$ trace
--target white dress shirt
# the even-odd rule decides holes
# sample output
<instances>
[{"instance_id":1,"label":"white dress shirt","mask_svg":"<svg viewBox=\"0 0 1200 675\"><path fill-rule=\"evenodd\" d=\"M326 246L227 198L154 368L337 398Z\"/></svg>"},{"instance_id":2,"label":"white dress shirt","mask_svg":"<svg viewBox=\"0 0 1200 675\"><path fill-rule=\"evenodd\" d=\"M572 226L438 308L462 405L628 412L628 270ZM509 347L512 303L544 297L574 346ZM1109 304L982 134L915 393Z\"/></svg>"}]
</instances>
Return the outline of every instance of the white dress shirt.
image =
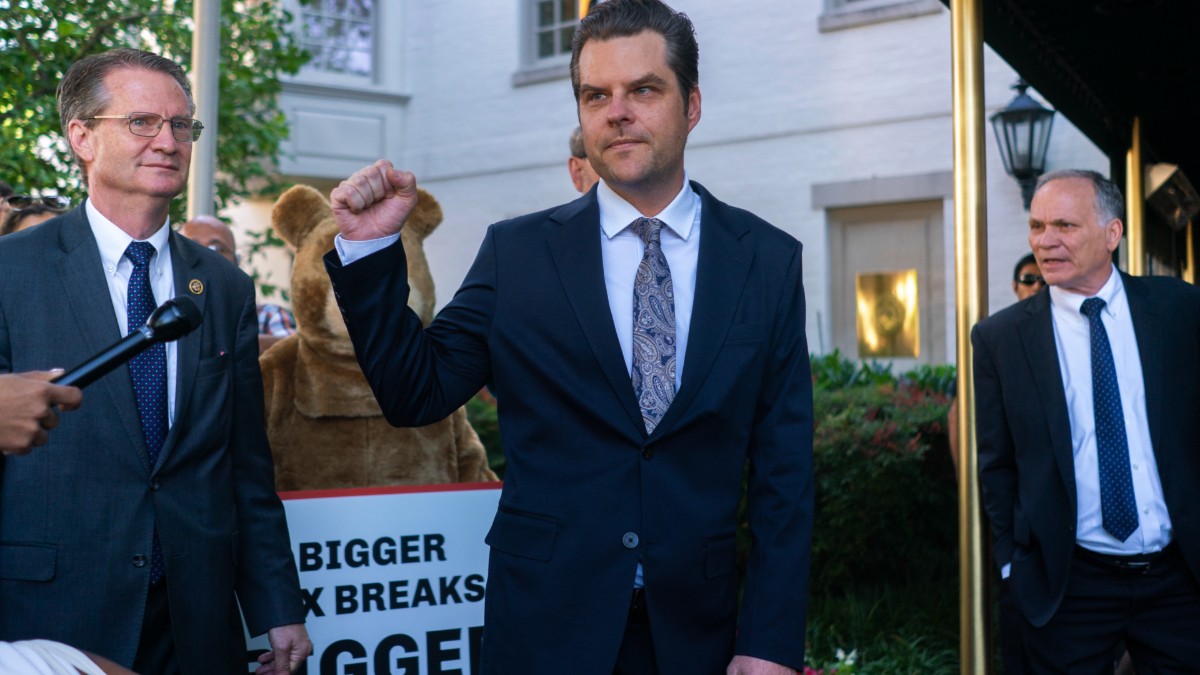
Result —
<instances>
[{"instance_id":1,"label":"white dress shirt","mask_svg":"<svg viewBox=\"0 0 1200 675\"><path fill-rule=\"evenodd\" d=\"M1130 457L1130 463L1139 527L1122 543L1104 529L1102 522L1098 461L1092 385L1090 320L1079 311L1086 296L1050 287L1051 309L1055 338L1071 427L1077 499L1077 544L1104 554L1129 555L1159 551L1171 542L1172 530L1150 437L1143 374L1134 327L1122 279L1114 267L1108 280L1096 296L1106 302L1101 318L1111 346L1121 399Z\"/></svg>"},{"instance_id":2,"label":"white dress shirt","mask_svg":"<svg viewBox=\"0 0 1200 675\"><path fill-rule=\"evenodd\" d=\"M84 203L88 219L98 246L101 260L121 336L128 335L128 318L127 307L129 279L133 270L133 263L123 254L134 239L97 210L89 199ZM153 246L156 252L150 261L149 270L150 281L156 304L160 305L175 296L172 263L168 245L170 231L169 220L146 240ZM168 426L172 425L175 417L175 387L177 366L176 359L177 348L175 342L166 342L168 410Z\"/></svg>"},{"instance_id":3,"label":"white dress shirt","mask_svg":"<svg viewBox=\"0 0 1200 675\"><path fill-rule=\"evenodd\" d=\"M645 242L628 227L643 215L601 181L597 187L601 232L600 239L606 289L614 324L628 372L632 375L633 293L634 280L645 250ZM700 239L700 200L685 177L683 187L670 204L653 217L665 223L660 235L661 246L671 272L676 326L676 392L680 387L685 370L685 359L695 291Z\"/></svg>"}]
</instances>

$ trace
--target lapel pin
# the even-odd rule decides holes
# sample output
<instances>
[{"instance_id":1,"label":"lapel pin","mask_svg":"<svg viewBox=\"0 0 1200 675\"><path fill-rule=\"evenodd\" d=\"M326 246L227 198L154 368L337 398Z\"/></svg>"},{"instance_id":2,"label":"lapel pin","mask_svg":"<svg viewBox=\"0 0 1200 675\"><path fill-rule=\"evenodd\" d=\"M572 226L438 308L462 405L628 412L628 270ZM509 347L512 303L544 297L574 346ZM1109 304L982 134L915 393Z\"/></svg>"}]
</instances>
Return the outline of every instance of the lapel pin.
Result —
<instances>
[{"instance_id":1,"label":"lapel pin","mask_svg":"<svg viewBox=\"0 0 1200 675\"><path fill-rule=\"evenodd\" d=\"M199 295L203 293L204 289L203 283L198 279L192 279L189 283L188 287L190 292L195 295Z\"/></svg>"}]
</instances>

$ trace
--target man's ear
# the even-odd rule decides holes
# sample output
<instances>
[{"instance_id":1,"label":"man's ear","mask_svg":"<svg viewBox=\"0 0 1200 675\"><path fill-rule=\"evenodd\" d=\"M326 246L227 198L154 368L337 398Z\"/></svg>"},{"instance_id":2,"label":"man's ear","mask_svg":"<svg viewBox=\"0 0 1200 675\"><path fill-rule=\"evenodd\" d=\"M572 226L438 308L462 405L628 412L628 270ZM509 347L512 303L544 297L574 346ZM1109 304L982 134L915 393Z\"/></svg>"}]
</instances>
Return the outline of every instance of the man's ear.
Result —
<instances>
[{"instance_id":1,"label":"man's ear","mask_svg":"<svg viewBox=\"0 0 1200 675\"><path fill-rule=\"evenodd\" d=\"M699 87L697 86L688 94L688 109L686 114L688 119L688 131L690 132L697 125L700 120L701 114L701 96Z\"/></svg>"},{"instance_id":2,"label":"man's ear","mask_svg":"<svg viewBox=\"0 0 1200 675\"><path fill-rule=\"evenodd\" d=\"M91 162L94 158L94 151L92 146L94 138L93 130L86 125L83 121L75 119L68 124L68 140L75 154L84 162Z\"/></svg>"},{"instance_id":3,"label":"man's ear","mask_svg":"<svg viewBox=\"0 0 1200 675\"><path fill-rule=\"evenodd\" d=\"M1112 252L1118 248L1123 232L1123 222L1118 218L1113 218L1106 226L1106 244L1108 251Z\"/></svg>"}]
</instances>

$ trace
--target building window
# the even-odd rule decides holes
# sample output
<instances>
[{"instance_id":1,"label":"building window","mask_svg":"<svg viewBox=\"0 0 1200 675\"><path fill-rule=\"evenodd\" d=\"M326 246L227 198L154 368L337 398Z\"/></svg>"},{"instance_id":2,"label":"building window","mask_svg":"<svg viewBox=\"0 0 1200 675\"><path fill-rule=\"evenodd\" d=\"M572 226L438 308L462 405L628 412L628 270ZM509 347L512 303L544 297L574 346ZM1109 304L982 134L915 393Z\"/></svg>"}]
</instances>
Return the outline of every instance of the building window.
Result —
<instances>
[{"instance_id":1,"label":"building window","mask_svg":"<svg viewBox=\"0 0 1200 675\"><path fill-rule=\"evenodd\" d=\"M938 0L824 0L824 10L819 19L819 31L826 32L938 13L945 10Z\"/></svg>"},{"instance_id":2,"label":"building window","mask_svg":"<svg viewBox=\"0 0 1200 675\"><path fill-rule=\"evenodd\" d=\"M533 0L535 21L534 31L535 53L538 61L560 57L565 54L570 54L572 41L578 22L578 10L576 0Z\"/></svg>"},{"instance_id":3,"label":"building window","mask_svg":"<svg viewBox=\"0 0 1200 675\"><path fill-rule=\"evenodd\" d=\"M579 23L577 0L521 0L522 11L521 30L521 67L513 76L514 87L564 78L569 75L569 63L573 38Z\"/></svg>"},{"instance_id":4,"label":"building window","mask_svg":"<svg viewBox=\"0 0 1200 675\"><path fill-rule=\"evenodd\" d=\"M304 66L304 73L325 73L363 78L374 78L376 9L374 0L313 0L300 6L299 15L301 25L300 44L312 54L312 60Z\"/></svg>"}]
</instances>

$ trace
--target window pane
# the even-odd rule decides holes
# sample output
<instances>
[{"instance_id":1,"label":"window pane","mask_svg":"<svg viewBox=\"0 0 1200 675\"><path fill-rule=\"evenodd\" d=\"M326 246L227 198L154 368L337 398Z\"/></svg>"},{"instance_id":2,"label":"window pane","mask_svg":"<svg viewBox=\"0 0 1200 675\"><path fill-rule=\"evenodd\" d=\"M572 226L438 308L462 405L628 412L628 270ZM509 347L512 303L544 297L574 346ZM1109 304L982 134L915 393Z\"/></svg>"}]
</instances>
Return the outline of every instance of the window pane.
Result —
<instances>
[{"instance_id":1,"label":"window pane","mask_svg":"<svg viewBox=\"0 0 1200 675\"><path fill-rule=\"evenodd\" d=\"M552 26L555 22L554 11L554 5L553 0L542 0L538 5L538 27Z\"/></svg>"},{"instance_id":2,"label":"window pane","mask_svg":"<svg viewBox=\"0 0 1200 675\"><path fill-rule=\"evenodd\" d=\"M300 36L302 45L313 55L313 60L304 66L304 71L319 71L366 76L372 75L374 60L374 0L318 0L302 7Z\"/></svg>"},{"instance_id":3,"label":"window pane","mask_svg":"<svg viewBox=\"0 0 1200 675\"><path fill-rule=\"evenodd\" d=\"M560 53L570 53L572 49L572 40L576 29L577 28L573 25L560 29L561 42L559 48Z\"/></svg>"},{"instance_id":4,"label":"window pane","mask_svg":"<svg viewBox=\"0 0 1200 675\"><path fill-rule=\"evenodd\" d=\"M547 58L555 55L554 34L552 31L544 31L537 34L537 46L538 58Z\"/></svg>"},{"instance_id":5,"label":"window pane","mask_svg":"<svg viewBox=\"0 0 1200 675\"><path fill-rule=\"evenodd\" d=\"M573 20L577 18L577 5L576 0L560 0L560 13L559 20L564 22Z\"/></svg>"}]
</instances>

